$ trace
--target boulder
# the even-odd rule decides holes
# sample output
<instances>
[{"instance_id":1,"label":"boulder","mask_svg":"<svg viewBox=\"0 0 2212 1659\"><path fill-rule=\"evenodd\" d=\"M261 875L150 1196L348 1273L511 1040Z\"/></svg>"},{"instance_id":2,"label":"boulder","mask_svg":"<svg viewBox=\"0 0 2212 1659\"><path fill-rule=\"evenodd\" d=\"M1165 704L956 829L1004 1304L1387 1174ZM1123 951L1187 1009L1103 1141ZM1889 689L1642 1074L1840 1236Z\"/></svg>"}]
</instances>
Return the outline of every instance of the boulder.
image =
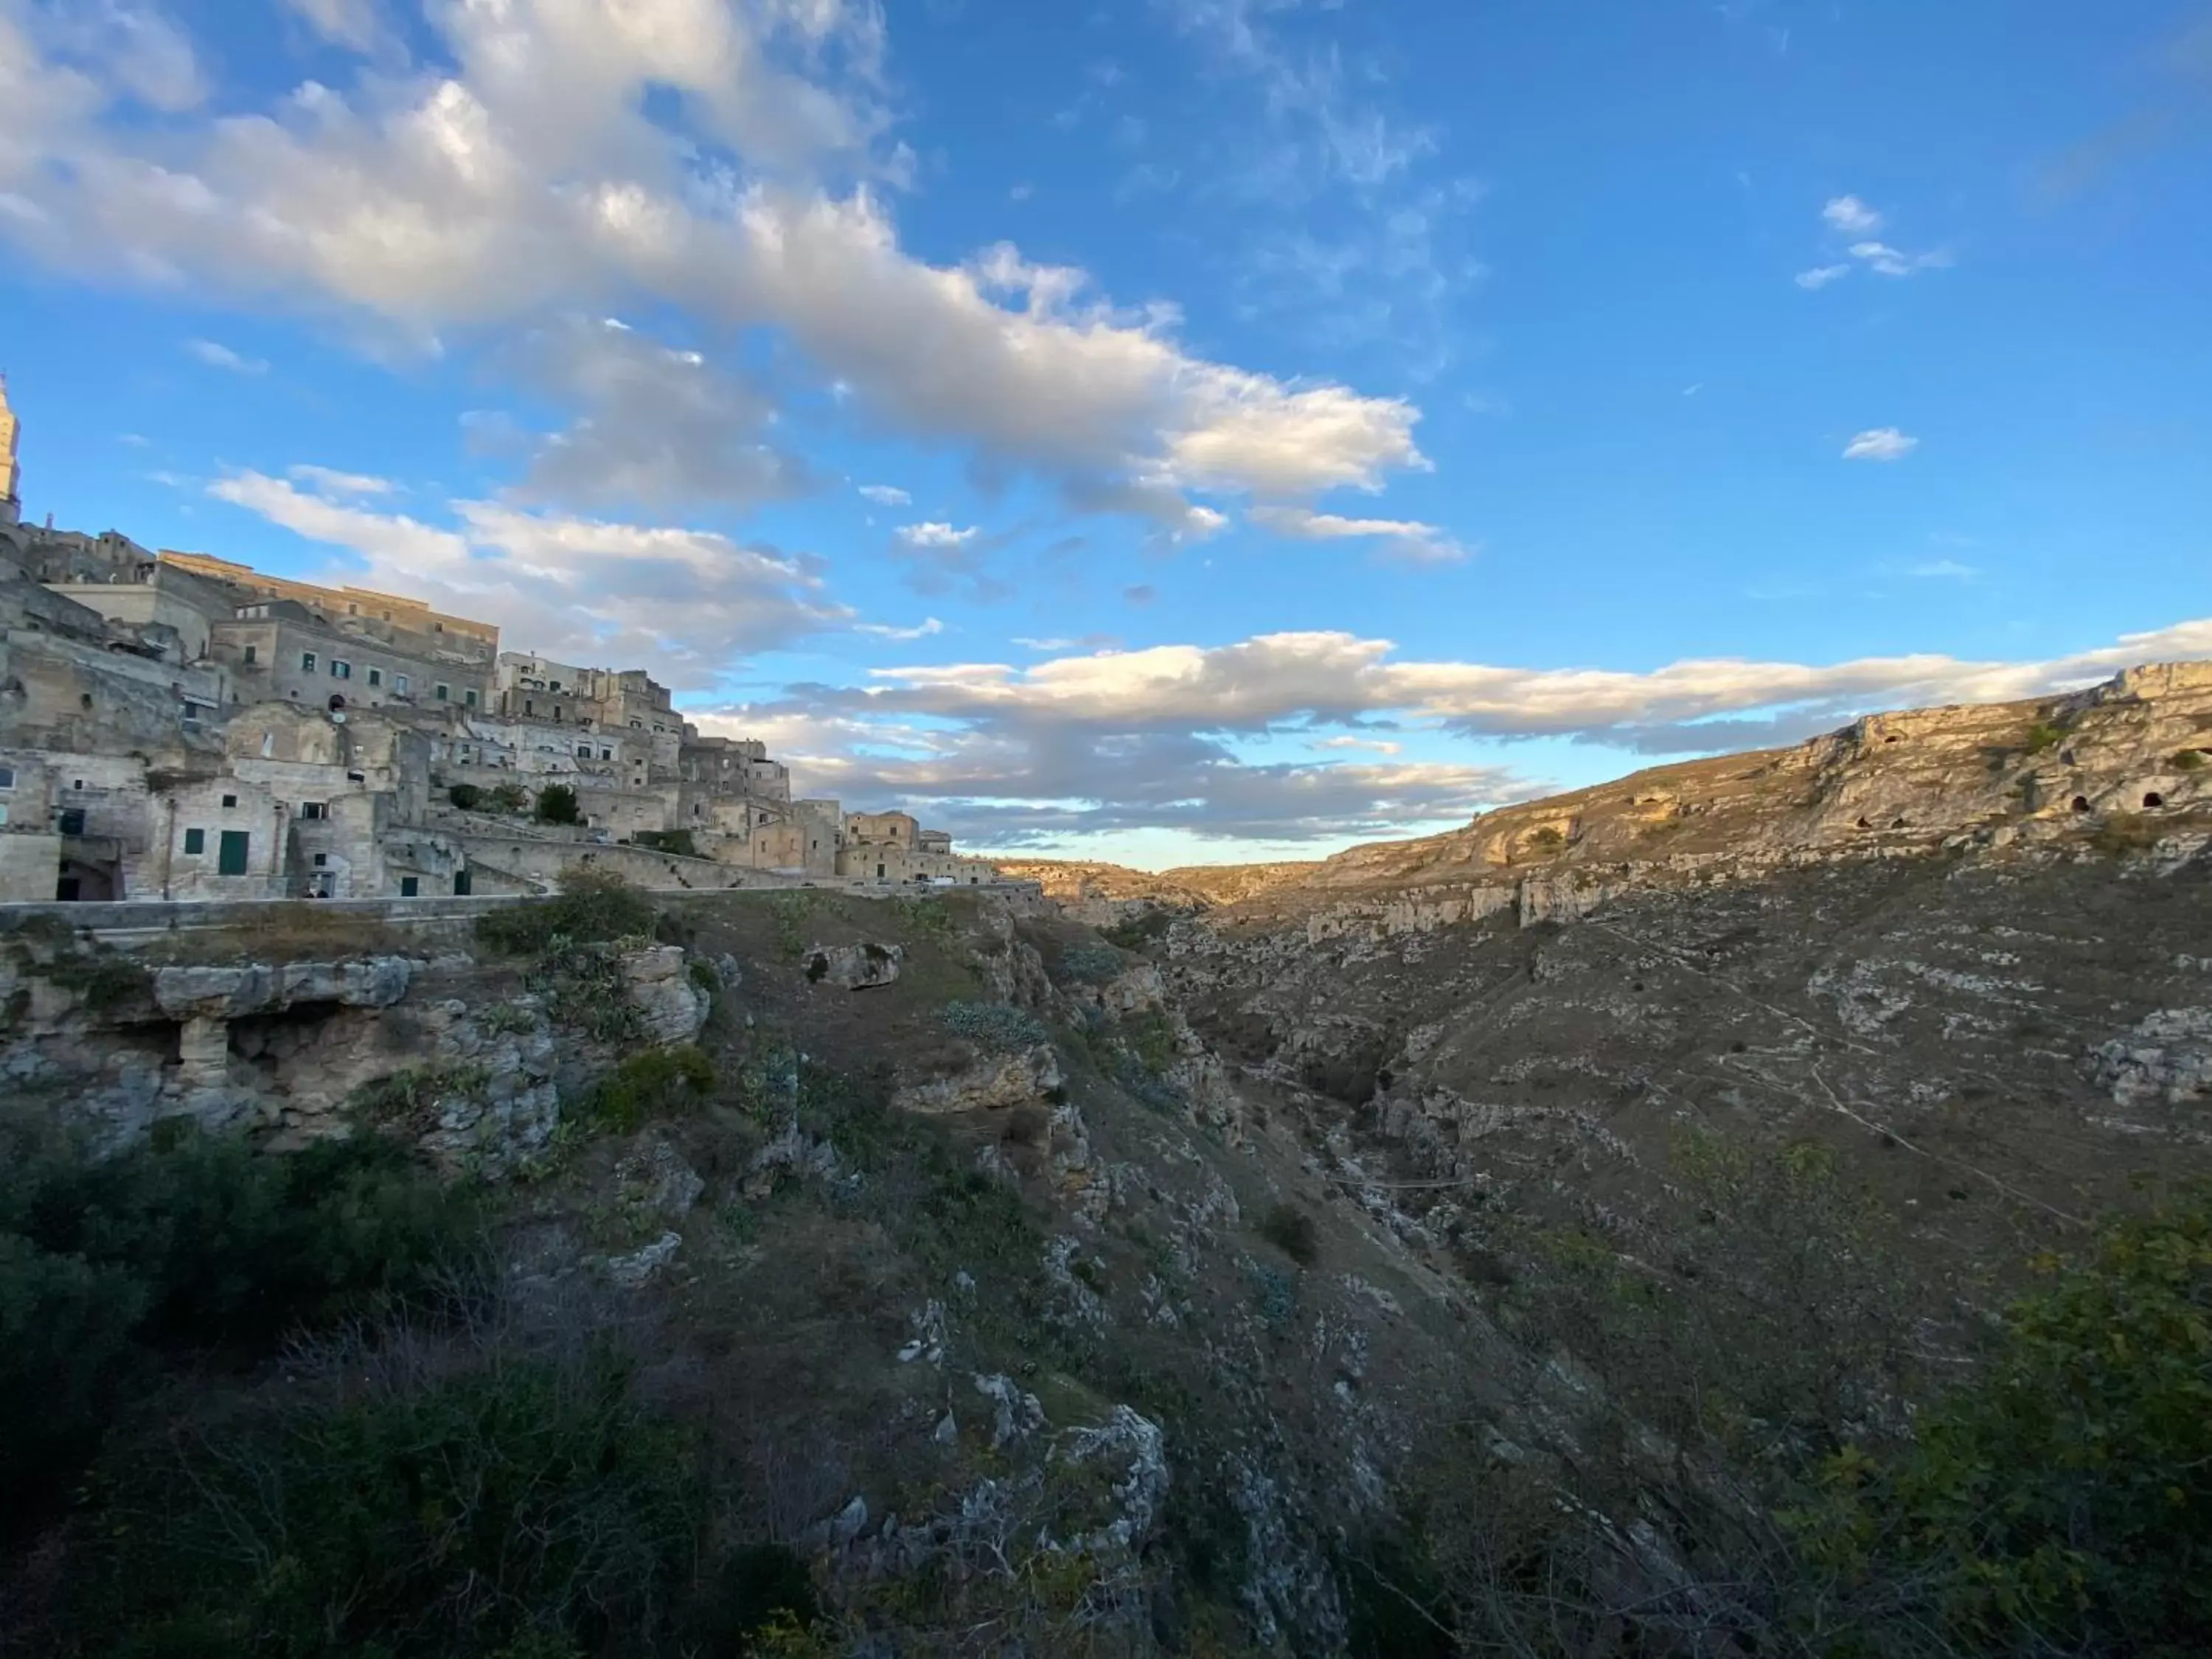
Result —
<instances>
[{"instance_id":1,"label":"boulder","mask_svg":"<svg viewBox=\"0 0 2212 1659\"><path fill-rule=\"evenodd\" d=\"M899 1109L930 1115L1005 1109L1044 1101L1051 1092L1060 1090L1063 1080L1055 1053L1048 1044L1039 1044L1012 1053L986 1055L964 1070L946 1077L900 1089L892 1103Z\"/></svg>"},{"instance_id":2,"label":"boulder","mask_svg":"<svg viewBox=\"0 0 2212 1659\"><path fill-rule=\"evenodd\" d=\"M678 945L657 945L626 954L621 963L630 1001L644 1014L646 1042L653 1047L686 1044L695 1038L708 1016L710 998L692 981L686 969L685 951Z\"/></svg>"},{"instance_id":3,"label":"boulder","mask_svg":"<svg viewBox=\"0 0 2212 1659\"><path fill-rule=\"evenodd\" d=\"M812 945L801 957L805 977L813 985L853 991L879 988L894 982L899 976L902 958L902 947L871 941L848 945Z\"/></svg>"}]
</instances>

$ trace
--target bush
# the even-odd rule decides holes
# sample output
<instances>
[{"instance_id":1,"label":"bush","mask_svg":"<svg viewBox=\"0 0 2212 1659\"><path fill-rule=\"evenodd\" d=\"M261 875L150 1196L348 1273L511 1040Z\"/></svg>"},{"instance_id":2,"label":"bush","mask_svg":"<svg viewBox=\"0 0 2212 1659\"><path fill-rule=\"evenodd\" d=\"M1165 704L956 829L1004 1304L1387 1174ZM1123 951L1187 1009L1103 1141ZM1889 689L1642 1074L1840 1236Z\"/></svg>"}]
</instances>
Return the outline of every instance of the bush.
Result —
<instances>
[{"instance_id":1,"label":"bush","mask_svg":"<svg viewBox=\"0 0 2212 1659\"><path fill-rule=\"evenodd\" d=\"M1155 907L1100 931L1102 939L1124 951L1142 952L1160 941L1178 918L1176 912Z\"/></svg>"},{"instance_id":2,"label":"bush","mask_svg":"<svg viewBox=\"0 0 2212 1659\"><path fill-rule=\"evenodd\" d=\"M651 936L656 916L651 903L617 874L585 866L572 866L562 872L560 894L556 897L502 907L477 919L477 937L490 947L512 955L541 955L557 946L602 944Z\"/></svg>"},{"instance_id":3,"label":"bush","mask_svg":"<svg viewBox=\"0 0 2212 1659\"><path fill-rule=\"evenodd\" d=\"M710 1059L696 1046L649 1050L626 1060L592 1087L577 1103L577 1115L589 1127L623 1133L631 1133L650 1119L692 1111L714 1089L717 1076Z\"/></svg>"},{"instance_id":4,"label":"bush","mask_svg":"<svg viewBox=\"0 0 2212 1659\"><path fill-rule=\"evenodd\" d=\"M2191 772L2203 768L2207 763L2206 751L2194 749L2187 749L2177 752L2171 758L2170 764L2176 772Z\"/></svg>"},{"instance_id":5,"label":"bush","mask_svg":"<svg viewBox=\"0 0 2212 1659\"><path fill-rule=\"evenodd\" d=\"M535 801L535 817L541 823L556 825L572 826L580 824L583 821L577 793L572 787L561 784L549 784L539 790Z\"/></svg>"},{"instance_id":6,"label":"bush","mask_svg":"<svg viewBox=\"0 0 2212 1659\"><path fill-rule=\"evenodd\" d=\"M1915 1443L1887 1462L1852 1445L1828 1461L1823 1498L1802 1516L1811 1562L1941 1629L1957 1651L2160 1655L2197 1654L2212 1621L2212 1193L2197 1193L2184 1205L2109 1224L2086 1260L2068 1266L2047 1255L2038 1265L2051 1282L2008 1310L2001 1348L1984 1372L1922 1413Z\"/></svg>"},{"instance_id":7,"label":"bush","mask_svg":"<svg viewBox=\"0 0 2212 1659\"><path fill-rule=\"evenodd\" d=\"M1009 1052L1048 1042L1050 1035L1042 1023L1029 1013L1007 1005L957 1001L946 1005L939 1012L939 1022L947 1030L988 1052Z\"/></svg>"},{"instance_id":8,"label":"bush","mask_svg":"<svg viewBox=\"0 0 2212 1659\"><path fill-rule=\"evenodd\" d=\"M319 1144L290 1157L259 1155L239 1140L171 1122L153 1139L108 1158L20 1129L0 1155L0 1488L24 1495L26 1517L88 1453L132 1394L151 1384L162 1352L206 1344L266 1344L299 1320L332 1314L364 1292L407 1290L459 1249L466 1206L392 1144L373 1137Z\"/></svg>"},{"instance_id":9,"label":"bush","mask_svg":"<svg viewBox=\"0 0 2212 1659\"><path fill-rule=\"evenodd\" d=\"M600 1355L563 1364L513 1353L470 1355L460 1364L413 1365L371 1350L344 1356L365 1382L325 1384L279 1407L185 1431L107 1461L93 1488L104 1556L79 1615L97 1652L453 1657L642 1653L656 1650L687 1576L702 1507L695 1453L686 1436L636 1406L626 1368Z\"/></svg>"},{"instance_id":10,"label":"bush","mask_svg":"<svg viewBox=\"0 0 2212 1659\"><path fill-rule=\"evenodd\" d=\"M1059 954L1056 976L1062 983L1086 985L1104 984L1120 976L1127 966L1121 951L1103 942L1082 941L1065 946Z\"/></svg>"},{"instance_id":11,"label":"bush","mask_svg":"<svg viewBox=\"0 0 2212 1659\"><path fill-rule=\"evenodd\" d=\"M2056 747L2064 739L2066 733L2063 726L2053 722L2039 720L2030 726L2023 739L2022 747L2028 755L2039 755Z\"/></svg>"},{"instance_id":12,"label":"bush","mask_svg":"<svg viewBox=\"0 0 2212 1659\"><path fill-rule=\"evenodd\" d=\"M1311 1266L1318 1257L1318 1235L1312 1218L1289 1202L1279 1202L1270 1207L1260 1222L1259 1231L1266 1238L1301 1266Z\"/></svg>"},{"instance_id":13,"label":"bush","mask_svg":"<svg viewBox=\"0 0 2212 1659\"><path fill-rule=\"evenodd\" d=\"M531 798L528 792L519 783L507 782L494 787L484 799L488 805L494 811L509 814L521 813L531 806Z\"/></svg>"},{"instance_id":14,"label":"bush","mask_svg":"<svg viewBox=\"0 0 2212 1659\"><path fill-rule=\"evenodd\" d=\"M477 810L483 800L483 791L475 785L464 782L453 785L448 791L448 799L453 806L464 811Z\"/></svg>"}]
</instances>

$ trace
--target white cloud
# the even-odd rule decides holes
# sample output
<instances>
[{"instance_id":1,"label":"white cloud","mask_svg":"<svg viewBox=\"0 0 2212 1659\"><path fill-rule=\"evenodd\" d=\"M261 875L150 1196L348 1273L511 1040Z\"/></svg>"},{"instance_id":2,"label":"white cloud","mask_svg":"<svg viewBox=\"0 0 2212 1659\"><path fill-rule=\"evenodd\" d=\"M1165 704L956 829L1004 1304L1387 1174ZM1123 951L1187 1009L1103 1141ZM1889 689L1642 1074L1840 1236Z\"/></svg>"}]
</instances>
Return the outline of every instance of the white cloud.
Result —
<instances>
[{"instance_id":1,"label":"white cloud","mask_svg":"<svg viewBox=\"0 0 2212 1659\"><path fill-rule=\"evenodd\" d=\"M864 498L875 504L887 507L910 505L912 498L908 491L895 486L877 484L858 486L858 493Z\"/></svg>"},{"instance_id":2,"label":"white cloud","mask_svg":"<svg viewBox=\"0 0 2212 1659\"><path fill-rule=\"evenodd\" d=\"M1340 735L1310 742L1305 746L1315 750L1352 750L1375 753L1385 756L1396 756L1403 751L1403 744L1398 742L1368 738L1348 735Z\"/></svg>"},{"instance_id":3,"label":"white cloud","mask_svg":"<svg viewBox=\"0 0 2212 1659\"><path fill-rule=\"evenodd\" d=\"M431 8L427 19L451 64L410 72L366 71L350 88L308 82L268 110L177 119L158 133L102 112L122 89L108 61L58 62L52 43L0 43L0 195L23 204L0 228L51 264L319 314L336 311L426 348L450 330L526 331L615 303L688 315L708 347L768 330L862 417L1072 488L1146 480L1157 495L1196 489L1300 497L1346 484L1368 489L1424 461L1411 436L1419 411L1404 400L1253 373L1195 356L1176 343L1171 307L1122 307L1091 293L1084 272L1032 264L1003 245L950 266L909 255L871 180L896 172L878 89L884 21L872 0L764 0L740 9L702 0L644 0L617 9L552 0ZM759 399L725 379L669 416L678 428L629 434L607 405L590 404L544 459L543 494L651 503L699 480L702 453L732 459L744 490L781 463L759 453Z\"/></svg>"},{"instance_id":4,"label":"white cloud","mask_svg":"<svg viewBox=\"0 0 2212 1659\"><path fill-rule=\"evenodd\" d=\"M958 548L971 542L981 533L979 526L957 527L946 523L932 521L901 526L894 533L898 541L910 548L921 549Z\"/></svg>"},{"instance_id":5,"label":"white cloud","mask_svg":"<svg viewBox=\"0 0 2212 1659\"><path fill-rule=\"evenodd\" d=\"M656 674L681 686L709 681L726 670L732 655L778 647L811 634L844 627L852 613L827 597L817 562L708 532L526 512L503 503L462 499L447 504L459 527L447 529L329 499L255 471L245 471L216 482L208 491L307 538L356 555L365 568L335 573L343 580L418 595L442 608L494 622L534 649L588 662L654 664Z\"/></svg>"},{"instance_id":6,"label":"white cloud","mask_svg":"<svg viewBox=\"0 0 2212 1659\"><path fill-rule=\"evenodd\" d=\"M524 484L526 496L570 505L669 510L699 501L744 506L804 493L814 484L805 462L766 441L775 414L768 400L696 349L671 347L614 318L591 319L570 315L532 331L508 349L508 359L524 380L580 412L570 426L538 444Z\"/></svg>"},{"instance_id":7,"label":"white cloud","mask_svg":"<svg viewBox=\"0 0 2212 1659\"><path fill-rule=\"evenodd\" d=\"M286 469L289 477L307 484L322 496L386 495L393 492L395 487L389 480L374 476L338 471L308 464L298 464Z\"/></svg>"},{"instance_id":8,"label":"white cloud","mask_svg":"<svg viewBox=\"0 0 2212 1659\"><path fill-rule=\"evenodd\" d=\"M1565 737L1638 752L1685 754L1790 742L1876 708L2024 698L2094 682L2130 663L2212 656L2212 620L2205 618L2056 659L1982 663L1931 654L1814 665L1724 659L1681 660L1650 672L1528 669L1463 661L1401 659L1389 641L1338 632L1266 635L1219 646L1176 645L1056 658L1024 667L976 662L879 670L863 688L803 687L784 700L729 712L729 729L766 736L806 759L809 775L856 797L897 796L967 835L1004 838L1164 825L1224 836L1291 839L1395 833L1532 792L1530 781L1498 769L1451 763L1265 765L1242 757L1237 739L1291 730L1327 752L1380 742L1369 729L1378 718L1474 738Z\"/></svg>"},{"instance_id":9,"label":"white cloud","mask_svg":"<svg viewBox=\"0 0 2212 1659\"><path fill-rule=\"evenodd\" d=\"M248 375L259 375L266 373L270 366L266 361L246 356L228 347L211 340L195 338L184 343L186 352L204 364L233 373Z\"/></svg>"},{"instance_id":10,"label":"white cloud","mask_svg":"<svg viewBox=\"0 0 2212 1659\"><path fill-rule=\"evenodd\" d=\"M893 641L909 641L939 635L944 631L945 624L936 617L929 617L919 624L904 628L889 625L871 623L856 623L852 626L854 632Z\"/></svg>"},{"instance_id":11,"label":"white cloud","mask_svg":"<svg viewBox=\"0 0 2212 1659\"><path fill-rule=\"evenodd\" d=\"M1907 573L1917 578L1934 579L1972 580L1980 574L1978 568L1947 559L1917 564Z\"/></svg>"},{"instance_id":12,"label":"white cloud","mask_svg":"<svg viewBox=\"0 0 2212 1659\"><path fill-rule=\"evenodd\" d=\"M1906 434L1894 426L1861 431L1853 437L1842 453L1843 459L1889 462L1899 461L1917 447L1919 439Z\"/></svg>"},{"instance_id":13,"label":"white cloud","mask_svg":"<svg viewBox=\"0 0 2212 1659\"><path fill-rule=\"evenodd\" d=\"M1847 235L1868 235L1880 229L1883 222L1882 216L1854 195L1844 195L1829 199L1823 208L1822 217L1832 229Z\"/></svg>"},{"instance_id":14,"label":"white cloud","mask_svg":"<svg viewBox=\"0 0 2212 1659\"><path fill-rule=\"evenodd\" d=\"M176 23L154 5L125 3L124 0L59 0L55 3L27 11L27 21L39 45L57 61L100 76L123 95L166 114L181 114L205 103L210 89L190 40Z\"/></svg>"},{"instance_id":15,"label":"white cloud","mask_svg":"<svg viewBox=\"0 0 2212 1659\"><path fill-rule=\"evenodd\" d=\"M1951 263L1948 254L1938 251L1918 254L1907 254L1879 241L1865 241L1853 244L1848 252L1879 274L1894 277L1910 276L1923 270L1945 268Z\"/></svg>"},{"instance_id":16,"label":"white cloud","mask_svg":"<svg viewBox=\"0 0 2212 1659\"><path fill-rule=\"evenodd\" d=\"M1300 507L1265 505L1254 507L1249 515L1253 521L1279 534L1299 539L1364 538L1386 540L1397 556L1416 562L1436 563L1456 562L1467 557L1467 550L1437 526L1419 521L1346 517Z\"/></svg>"},{"instance_id":17,"label":"white cloud","mask_svg":"<svg viewBox=\"0 0 2212 1659\"><path fill-rule=\"evenodd\" d=\"M374 0L282 0L284 6L307 24L322 40L365 55L404 56L403 48Z\"/></svg>"},{"instance_id":18,"label":"white cloud","mask_svg":"<svg viewBox=\"0 0 2212 1659\"><path fill-rule=\"evenodd\" d=\"M1798 272L1794 280L1799 287L1817 290L1850 274L1852 267L1845 263L1815 267Z\"/></svg>"}]
</instances>

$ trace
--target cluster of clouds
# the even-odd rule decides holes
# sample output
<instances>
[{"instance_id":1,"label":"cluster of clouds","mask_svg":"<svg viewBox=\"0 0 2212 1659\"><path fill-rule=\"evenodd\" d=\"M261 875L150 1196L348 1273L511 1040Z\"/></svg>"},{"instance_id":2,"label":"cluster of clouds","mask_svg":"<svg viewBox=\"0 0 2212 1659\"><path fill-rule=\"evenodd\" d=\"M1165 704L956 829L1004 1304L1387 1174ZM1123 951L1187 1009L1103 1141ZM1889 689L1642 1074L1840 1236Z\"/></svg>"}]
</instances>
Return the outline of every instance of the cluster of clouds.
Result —
<instances>
[{"instance_id":1,"label":"cluster of clouds","mask_svg":"<svg viewBox=\"0 0 2212 1659\"><path fill-rule=\"evenodd\" d=\"M1973 661L1933 654L1864 659L1825 665L1730 659L1686 659L1645 672L1531 669L1468 662L1401 659L1391 641L1334 631L1263 635L1219 646L1092 651L1024 665L979 663L879 670L860 687L795 686L779 699L707 714L708 726L769 737L811 777L861 798L901 799L965 836L1005 844L1162 824L1220 838L1298 843L1391 833L1541 792L1540 783L1509 767L1401 759L1406 749L1434 734L1485 739L1566 738L1653 755L1681 755L1790 742L1841 724L1868 708L2021 698L2091 683L2134 662L2212 654L2212 618L2128 636L2096 649L2038 661ZM1254 759L1288 737L1322 757L1367 752L1373 761Z\"/></svg>"},{"instance_id":2,"label":"cluster of clouds","mask_svg":"<svg viewBox=\"0 0 2212 1659\"><path fill-rule=\"evenodd\" d=\"M1172 307L1116 307L1074 268L1034 264L1005 243L948 266L906 252L887 203L915 161L889 135L883 14L873 0L641 0L617 8L546 0L425 7L410 35L437 43L435 60L410 61L398 22L374 0L289 0L296 24L357 61L350 86L307 82L258 113L221 108L191 41L150 3L132 0L0 0L0 234L52 264L322 315L394 349L489 342L527 384L574 411L572 425L538 441L525 484L534 497L590 509L764 500L810 486L805 466L775 442L775 401L732 367L741 334L766 330L862 419L1054 484L1078 510L1136 513L1187 538L1227 521L1195 495L1301 506L1333 489L1380 490L1394 475L1424 467L1411 403L1331 382L1293 382L1196 356L1178 343ZM656 338L605 319L623 311L682 318L684 337Z\"/></svg>"},{"instance_id":3,"label":"cluster of clouds","mask_svg":"<svg viewBox=\"0 0 2212 1659\"><path fill-rule=\"evenodd\" d=\"M246 470L215 481L209 493L313 541L356 556L359 584L407 592L460 614L489 617L533 647L569 660L653 664L659 677L684 689L719 680L732 658L786 646L811 635L851 624L854 613L830 596L820 561L698 530L642 526L480 500L449 502L454 529L368 504L397 494L388 481L302 465L282 479Z\"/></svg>"},{"instance_id":4,"label":"cluster of clouds","mask_svg":"<svg viewBox=\"0 0 2212 1659\"><path fill-rule=\"evenodd\" d=\"M1939 249L1910 254L1879 239L1886 217L1854 194L1832 198L1823 206L1822 219L1832 236L1842 244L1845 257L1799 271L1794 279L1800 288L1818 291L1863 268L1886 277L1908 277L1926 270L1948 267L1953 262L1949 253Z\"/></svg>"}]
</instances>

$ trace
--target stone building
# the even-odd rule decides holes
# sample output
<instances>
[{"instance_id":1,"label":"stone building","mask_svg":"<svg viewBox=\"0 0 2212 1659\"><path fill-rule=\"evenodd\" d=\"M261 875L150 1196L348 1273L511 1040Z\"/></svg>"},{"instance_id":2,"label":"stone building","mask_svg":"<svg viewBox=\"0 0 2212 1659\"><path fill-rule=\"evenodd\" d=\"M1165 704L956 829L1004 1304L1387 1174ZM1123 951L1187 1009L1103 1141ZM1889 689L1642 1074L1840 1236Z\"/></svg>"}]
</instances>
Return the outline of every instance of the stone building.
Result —
<instances>
[{"instance_id":1,"label":"stone building","mask_svg":"<svg viewBox=\"0 0 2212 1659\"><path fill-rule=\"evenodd\" d=\"M500 649L498 629L401 596L275 577L206 554L149 550L115 530L94 535L21 524L15 507L16 423L0 386L0 477L9 509L0 516L0 901L402 897L538 888L568 865L595 860L643 880L708 889L769 882L977 883L997 875L904 812L848 815L836 799L793 798L789 771L758 740L702 735L646 670L593 668ZM532 810L555 785L574 792L579 823L544 823Z\"/></svg>"}]
</instances>

